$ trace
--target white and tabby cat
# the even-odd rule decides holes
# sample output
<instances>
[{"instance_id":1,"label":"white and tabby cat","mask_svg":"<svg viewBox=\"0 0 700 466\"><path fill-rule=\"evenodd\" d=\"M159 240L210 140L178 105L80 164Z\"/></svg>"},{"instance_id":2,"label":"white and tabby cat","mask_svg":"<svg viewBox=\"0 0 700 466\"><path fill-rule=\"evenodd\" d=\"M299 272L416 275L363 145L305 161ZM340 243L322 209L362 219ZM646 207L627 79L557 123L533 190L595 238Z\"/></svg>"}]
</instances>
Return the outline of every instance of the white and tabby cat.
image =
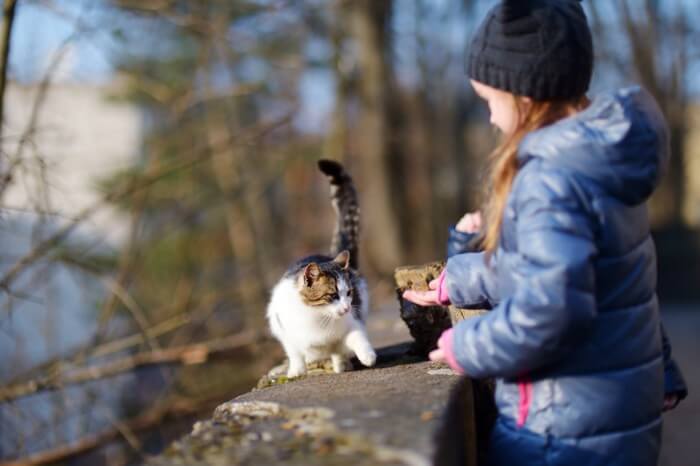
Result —
<instances>
[{"instance_id":1,"label":"white and tabby cat","mask_svg":"<svg viewBox=\"0 0 700 466\"><path fill-rule=\"evenodd\" d=\"M351 178L339 163L328 160L320 160L318 164L321 171L329 177L331 185L331 199L338 218L333 238L330 256L316 255L304 258L292 265L274 288L267 310L267 316L272 333L282 344L289 360L287 377L295 377L306 373L306 363L331 357L334 372L340 373L344 370L347 355L353 352L364 366L374 366L376 359L376 354L368 339L365 326L369 305L369 298L366 281L357 270L359 211L356 191Z\"/></svg>"}]
</instances>

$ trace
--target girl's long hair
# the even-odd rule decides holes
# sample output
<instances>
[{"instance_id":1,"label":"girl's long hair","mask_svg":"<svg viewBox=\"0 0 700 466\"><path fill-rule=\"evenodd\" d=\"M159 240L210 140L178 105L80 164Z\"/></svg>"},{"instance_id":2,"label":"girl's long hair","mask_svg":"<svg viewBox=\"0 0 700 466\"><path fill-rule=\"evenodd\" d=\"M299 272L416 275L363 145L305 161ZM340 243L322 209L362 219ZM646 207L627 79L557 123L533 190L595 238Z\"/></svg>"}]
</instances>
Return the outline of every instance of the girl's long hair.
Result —
<instances>
[{"instance_id":1,"label":"girl's long hair","mask_svg":"<svg viewBox=\"0 0 700 466\"><path fill-rule=\"evenodd\" d=\"M519 169L517 158L518 148L524 137L530 132L552 124L561 119L584 107L588 102L587 98L583 96L568 100L546 101L531 101L526 104L524 98L519 96L513 96L519 123L515 131L506 137L490 156L489 173L490 187L486 194L485 213L485 226L480 243L489 257L495 251L498 245L503 215L507 199L511 189L513 181Z\"/></svg>"}]
</instances>

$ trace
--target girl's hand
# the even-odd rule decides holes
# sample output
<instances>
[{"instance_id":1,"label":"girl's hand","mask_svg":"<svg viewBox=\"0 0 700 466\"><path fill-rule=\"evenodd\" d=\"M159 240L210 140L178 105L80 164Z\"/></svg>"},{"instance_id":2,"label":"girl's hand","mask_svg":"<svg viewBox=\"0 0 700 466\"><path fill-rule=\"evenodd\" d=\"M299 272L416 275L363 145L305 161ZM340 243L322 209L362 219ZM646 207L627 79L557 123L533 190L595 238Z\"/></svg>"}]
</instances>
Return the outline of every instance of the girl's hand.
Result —
<instances>
[{"instance_id":1,"label":"girl's hand","mask_svg":"<svg viewBox=\"0 0 700 466\"><path fill-rule=\"evenodd\" d=\"M482 226L482 219L480 210L475 212L468 213L463 216L459 221L455 227L456 230L465 233L477 233L481 230Z\"/></svg>"},{"instance_id":2,"label":"girl's hand","mask_svg":"<svg viewBox=\"0 0 700 466\"><path fill-rule=\"evenodd\" d=\"M664 400L664 402L662 410L664 412L669 411L675 408L679 402L680 401L678 395L674 393L667 395L665 395Z\"/></svg>"},{"instance_id":3,"label":"girl's hand","mask_svg":"<svg viewBox=\"0 0 700 466\"><path fill-rule=\"evenodd\" d=\"M438 306L442 305L439 300L439 294L440 278L432 280L429 284L429 291L416 291L411 289L404 291L402 297L407 300L421 306Z\"/></svg>"},{"instance_id":4,"label":"girl's hand","mask_svg":"<svg viewBox=\"0 0 700 466\"><path fill-rule=\"evenodd\" d=\"M442 334L438 341L438 348L432 351L429 355L430 360L434 362L442 362L447 363L450 367L452 369L459 374L464 375L465 373L462 367L458 363L455 356L453 345L454 338L453 334L455 329L451 328L442 333Z\"/></svg>"},{"instance_id":5,"label":"girl's hand","mask_svg":"<svg viewBox=\"0 0 700 466\"><path fill-rule=\"evenodd\" d=\"M447 361L444 350L440 348L437 348L429 353L429 359L434 362L441 362L446 363Z\"/></svg>"}]
</instances>

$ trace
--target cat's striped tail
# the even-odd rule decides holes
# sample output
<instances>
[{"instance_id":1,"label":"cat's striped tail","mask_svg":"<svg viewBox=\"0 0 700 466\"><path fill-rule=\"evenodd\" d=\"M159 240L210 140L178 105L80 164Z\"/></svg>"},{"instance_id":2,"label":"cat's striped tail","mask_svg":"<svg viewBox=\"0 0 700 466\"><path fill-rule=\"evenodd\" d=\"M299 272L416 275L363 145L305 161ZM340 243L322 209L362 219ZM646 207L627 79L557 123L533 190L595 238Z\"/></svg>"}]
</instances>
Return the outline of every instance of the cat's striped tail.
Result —
<instances>
[{"instance_id":1,"label":"cat's striped tail","mask_svg":"<svg viewBox=\"0 0 700 466\"><path fill-rule=\"evenodd\" d=\"M337 221L332 240L330 255L334 256L345 249L350 252L350 266L356 270L358 266L359 216L360 212L357 193L352 179L339 162L322 158L318 163L319 170L329 177L331 188L331 200L337 215Z\"/></svg>"}]
</instances>

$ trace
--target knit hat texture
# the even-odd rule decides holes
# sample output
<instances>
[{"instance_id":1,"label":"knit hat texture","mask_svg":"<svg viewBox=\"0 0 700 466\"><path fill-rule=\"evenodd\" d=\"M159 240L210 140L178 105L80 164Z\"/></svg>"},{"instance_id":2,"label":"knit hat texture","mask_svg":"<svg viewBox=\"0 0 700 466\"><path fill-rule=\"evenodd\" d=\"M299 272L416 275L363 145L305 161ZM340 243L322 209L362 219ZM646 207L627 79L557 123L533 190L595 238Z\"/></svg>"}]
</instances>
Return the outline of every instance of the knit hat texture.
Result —
<instances>
[{"instance_id":1,"label":"knit hat texture","mask_svg":"<svg viewBox=\"0 0 700 466\"><path fill-rule=\"evenodd\" d=\"M490 11L475 34L466 59L466 70L470 78L482 83L517 95L529 97L535 100L562 100L581 96L588 90L593 68L593 47L591 34L586 17L579 0L504 0Z\"/></svg>"}]
</instances>

